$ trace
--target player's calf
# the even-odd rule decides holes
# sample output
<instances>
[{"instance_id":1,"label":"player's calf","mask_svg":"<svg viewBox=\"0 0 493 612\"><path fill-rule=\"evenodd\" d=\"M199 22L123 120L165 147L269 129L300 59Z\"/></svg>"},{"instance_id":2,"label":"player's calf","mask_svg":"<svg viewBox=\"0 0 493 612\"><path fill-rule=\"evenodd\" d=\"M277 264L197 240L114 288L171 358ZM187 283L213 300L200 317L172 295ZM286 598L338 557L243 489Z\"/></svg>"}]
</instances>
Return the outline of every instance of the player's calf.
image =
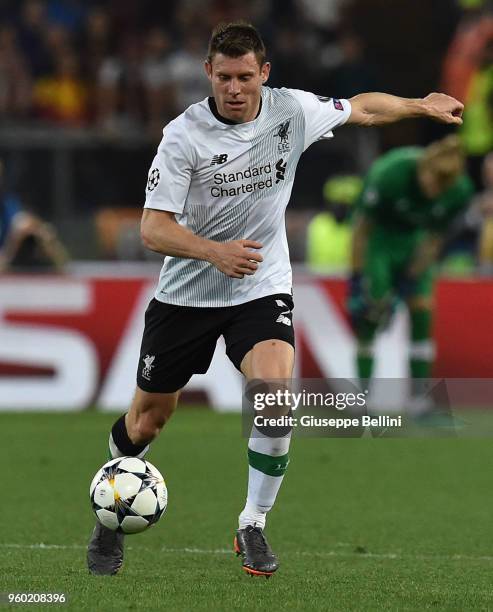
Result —
<instances>
[{"instance_id":1,"label":"player's calf","mask_svg":"<svg viewBox=\"0 0 493 612\"><path fill-rule=\"evenodd\" d=\"M144 447L157 437L165 424L174 412L178 401L179 391L168 393L149 393L137 387L134 399L125 420L125 428L121 441L125 446L129 442L134 445Z\"/></svg>"}]
</instances>

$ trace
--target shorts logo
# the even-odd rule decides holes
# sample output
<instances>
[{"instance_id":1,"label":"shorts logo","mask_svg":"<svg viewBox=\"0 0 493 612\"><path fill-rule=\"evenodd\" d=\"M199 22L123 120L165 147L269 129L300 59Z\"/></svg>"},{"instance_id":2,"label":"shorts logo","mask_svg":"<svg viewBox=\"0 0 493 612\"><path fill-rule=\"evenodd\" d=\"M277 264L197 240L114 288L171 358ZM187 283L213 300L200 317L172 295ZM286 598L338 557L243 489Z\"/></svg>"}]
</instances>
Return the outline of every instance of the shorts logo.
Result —
<instances>
[{"instance_id":1,"label":"shorts logo","mask_svg":"<svg viewBox=\"0 0 493 612\"><path fill-rule=\"evenodd\" d=\"M149 191L153 191L157 186L160 180L160 173L158 168L153 168L150 172L148 177L147 186L147 190Z\"/></svg>"},{"instance_id":2,"label":"shorts logo","mask_svg":"<svg viewBox=\"0 0 493 612\"><path fill-rule=\"evenodd\" d=\"M143 368L142 373L142 377L149 381L151 380L151 371L154 366L152 365L155 359L155 356L146 355L143 359L145 365Z\"/></svg>"},{"instance_id":3,"label":"shorts logo","mask_svg":"<svg viewBox=\"0 0 493 612\"><path fill-rule=\"evenodd\" d=\"M290 314L290 309L286 311L281 313L276 320L277 323L281 323L291 327L292 324L290 318L287 317L289 316L285 316Z\"/></svg>"}]
</instances>

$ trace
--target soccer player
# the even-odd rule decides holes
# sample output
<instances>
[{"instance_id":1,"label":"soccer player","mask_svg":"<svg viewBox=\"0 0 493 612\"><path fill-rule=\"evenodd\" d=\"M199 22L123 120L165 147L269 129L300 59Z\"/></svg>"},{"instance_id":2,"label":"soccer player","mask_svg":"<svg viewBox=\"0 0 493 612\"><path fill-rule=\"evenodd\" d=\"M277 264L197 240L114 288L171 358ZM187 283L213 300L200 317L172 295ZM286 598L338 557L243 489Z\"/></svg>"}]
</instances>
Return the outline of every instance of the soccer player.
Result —
<instances>
[{"instance_id":1,"label":"soccer player","mask_svg":"<svg viewBox=\"0 0 493 612\"><path fill-rule=\"evenodd\" d=\"M290 196L298 160L305 149L314 142L332 136L332 130L346 123L379 125L410 117L427 116L446 123L461 124L462 103L436 92L423 99L405 99L381 93L361 94L349 100L340 100L293 89L272 89L265 86L270 69L261 37L254 27L244 23L220 24L211 35L205 67L214 95L193 105L164 128L163 137L149 172L141 234L145 246L166 256L155 295L148 307L137 375L137 388L129 412L117 420L111 431L109 443L112 457L127 455L143 457L176 407L179 393L193 374L207 371L219 336L224 336L228 357L247 380L289 379L292 375L294 356L292 278L283 216ZM274 503L288 463L289 434L274 438L253 430L248 445L249 472L247 497L235 538L235 549L242 557L243 569L252 575L269 576L278 569L278 561L264 537L265 518ZM123 535L108 530L97 523L88 548L88 567L94 574L115 574L123 561Z\"/></svg>"},{"instance_id":2,"label":"soccer player","mask_svg":"<svg viewBox=\"0 0 493 612\"><path fill-rule=\"evenodd\" d=\"M451 135L424 148L406 147L395 149L379 158L370 169L356 204L357 211L352 243L352 273L348 306L358 340L357 364L358 376L362 379L371 378L373 368L372 344L377 330L389 321L398 300L404 301L409 311L411 340L410 351L410 372L414 382L412 391L414 407L418 411L419 379L430 378L434 349L431 339L432 295L436 261L442 247L445 234L450 224L469 204L473 191L472 181L464 174L465 159L458 137Z\"/></svg>"}]
</instances>

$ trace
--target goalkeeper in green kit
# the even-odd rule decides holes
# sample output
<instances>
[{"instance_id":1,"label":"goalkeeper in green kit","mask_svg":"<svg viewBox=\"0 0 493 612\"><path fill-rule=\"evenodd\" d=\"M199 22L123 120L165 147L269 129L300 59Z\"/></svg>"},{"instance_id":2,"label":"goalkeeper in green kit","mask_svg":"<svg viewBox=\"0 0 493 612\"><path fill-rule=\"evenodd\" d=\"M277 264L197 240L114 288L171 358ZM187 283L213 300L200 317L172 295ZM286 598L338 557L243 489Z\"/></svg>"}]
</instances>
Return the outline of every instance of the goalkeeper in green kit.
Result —
<instances>
[{"instance_id":1,"label":"goalkeeper in green kit","mask_svg":"<svg viewBox=\"0 0 493 612\"><path fill-rule=\"evenodd\" d=\"M407 304L410 321L410 374L413 379L430 378L434 352L431 331L433 306L432 295L436 264L450 223L467 207L473 192L472 182L464 173L464 158L459 139L451 135L424 148L408 147L395 149L379 158L370 169L357 202L351 255L352 269L349 292L348 309L358 342L357 357L357 370L360 379L370 379L373 368L372 346L376 333L388 323L399 300ZM416 394L416 384L412 392Z\"/></svg>"}]
</instances>

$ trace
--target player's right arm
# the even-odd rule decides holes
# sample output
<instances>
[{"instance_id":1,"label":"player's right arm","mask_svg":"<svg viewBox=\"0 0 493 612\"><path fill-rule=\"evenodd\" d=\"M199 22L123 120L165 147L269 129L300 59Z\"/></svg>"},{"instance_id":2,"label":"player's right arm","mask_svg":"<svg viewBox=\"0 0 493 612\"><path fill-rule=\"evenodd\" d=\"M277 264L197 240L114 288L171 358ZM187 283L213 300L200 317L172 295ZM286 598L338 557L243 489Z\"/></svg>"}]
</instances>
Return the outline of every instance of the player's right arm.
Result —
<instances>
[{"instance_id":1,"label":"player's right arm","mask_svg":"<svg viewBox=\"0 0 493 612\"><path fill-rule=\"evenodd\" d=\"M168 211L154 210L146 208L143 213L141 225L141 235L144 246L149 249L168 256L196 259L208 261L226 275L233 278L242 278L246 275L253 275L263 259L261 254L252 249L261 249L263 244L249 240L238 240L222 243L206 239L196 235L187 228L177 223L174 213Z\"/></svg>"}]
</instances>

